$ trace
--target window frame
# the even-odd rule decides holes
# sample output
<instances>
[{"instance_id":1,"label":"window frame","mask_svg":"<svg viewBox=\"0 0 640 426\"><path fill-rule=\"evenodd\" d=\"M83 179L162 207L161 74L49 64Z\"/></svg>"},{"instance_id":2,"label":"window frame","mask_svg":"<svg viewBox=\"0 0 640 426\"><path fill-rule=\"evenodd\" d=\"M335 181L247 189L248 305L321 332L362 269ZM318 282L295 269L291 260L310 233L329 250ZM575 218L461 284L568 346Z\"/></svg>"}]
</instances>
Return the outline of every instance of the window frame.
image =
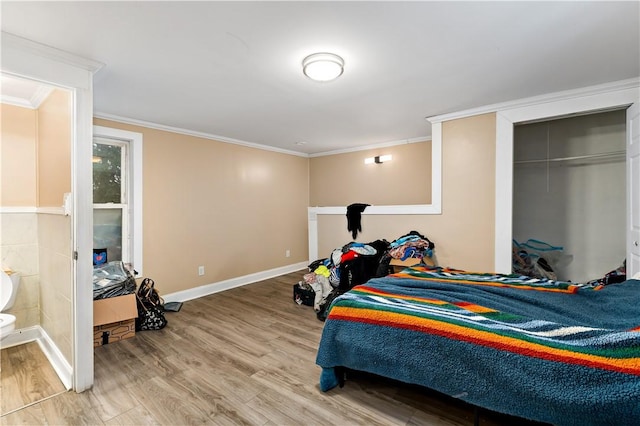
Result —
<instances>
[{"instance_id":1,"label":"window frame","mask_svg":"<svg viewBox=\"0 0 640 426\"><path fill-rule=\"evenodd\" d=\"M116 209L121 208L123 220L122 227L122 258L125 263L130 263L139 275L143 275L143 258L142 187L142 150L143 134L102 126L93 126L93 137L92 142L105 143L122 146L127 146L123 155L126 159L125 165L122 169L121 203L101 203L93 204L93 209Z\"/></svg>"}]
</instances>

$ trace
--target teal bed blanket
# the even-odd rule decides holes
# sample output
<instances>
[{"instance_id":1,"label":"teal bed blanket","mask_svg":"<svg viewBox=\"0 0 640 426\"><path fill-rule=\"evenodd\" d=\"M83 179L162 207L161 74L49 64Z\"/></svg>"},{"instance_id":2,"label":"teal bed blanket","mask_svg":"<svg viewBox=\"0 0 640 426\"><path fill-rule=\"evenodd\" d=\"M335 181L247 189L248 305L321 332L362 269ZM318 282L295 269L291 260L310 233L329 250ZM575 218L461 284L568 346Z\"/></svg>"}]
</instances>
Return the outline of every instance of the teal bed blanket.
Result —
<instances>
[{"instance_id":1,"label":"teal bed blanket","mask_svg":"<svg viewBox=\"0 0 640 426\"><path fill-rule=\"evenodd\" d=\"M319 386L325 391L337 386L336 368L340 367L367 372L430 388L488 409L533 420L560 425L640 425L640 280L631 280L607 286L591 286L511 275L472 273L451 269L415 267L389 277L374 279L340 296L332 303L324 328L317 356L317 364L323 368Z\"/></svg>"}]
</instances>

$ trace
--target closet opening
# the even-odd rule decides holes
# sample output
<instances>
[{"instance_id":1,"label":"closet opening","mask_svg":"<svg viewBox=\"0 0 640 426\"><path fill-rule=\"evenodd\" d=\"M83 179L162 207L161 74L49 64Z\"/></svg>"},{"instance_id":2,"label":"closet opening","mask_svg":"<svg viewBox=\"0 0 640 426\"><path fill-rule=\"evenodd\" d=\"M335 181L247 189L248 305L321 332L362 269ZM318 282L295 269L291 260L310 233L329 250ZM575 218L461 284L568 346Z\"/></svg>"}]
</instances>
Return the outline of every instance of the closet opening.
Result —
<instances>
[{"instance_id":1,"label":"closet opening","mask_svg":"<svg viewBox=\"0 0 640 426\"><path fill-rule=\"evenodd\" d=\"M520 123L514 126L513 162L513 272L575 282L587 282L599 279L622 266L626 255L626 108L555 118L551 120Z\"/></svg>"}]
</instances>

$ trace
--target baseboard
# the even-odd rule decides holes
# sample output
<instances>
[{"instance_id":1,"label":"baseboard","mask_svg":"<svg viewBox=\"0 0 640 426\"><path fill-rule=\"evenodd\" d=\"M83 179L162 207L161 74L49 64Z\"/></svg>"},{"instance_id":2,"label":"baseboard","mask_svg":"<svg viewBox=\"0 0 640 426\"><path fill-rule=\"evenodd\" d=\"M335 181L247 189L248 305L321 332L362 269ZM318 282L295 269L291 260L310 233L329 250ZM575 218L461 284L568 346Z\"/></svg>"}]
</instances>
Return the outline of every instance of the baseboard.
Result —
<instances>
[{"instance_id":1,"label":"baseboard","mask_svg":"<svg viewBox=\"0 0 640 426\"><path fill-rule=\"evenodd\" d=\"M183 302L245 285L272 278L304 269L308 266L308 261L268 270L222 281L164 295L161 295L165 302Z\"/></svg>"},{"instance_id":2,"label":"baseboard","mask_svg":"<svg viewBox=\"0 0 640 426\"><path fill-rule=\"evenodd\" d=\"M36 341L58 376L67 390L72 389L72 368L53 341L44 330L41 326L37 325L13 331L13 332L1 341L0 345L0 349L3 349Z\"/></svg>"},{"instance_id":3,"label":"baseboard","mask_svg":"<svg viewBox=\"0 0 640 426\"><path fill-rule=\"evenodd\" d=\"M50 362L66 389L71 391L73 376L73 369L53 341L48 335L44 329L41 329L41 336L37 341L41 349Z\"/></svg>"}]
</instances>

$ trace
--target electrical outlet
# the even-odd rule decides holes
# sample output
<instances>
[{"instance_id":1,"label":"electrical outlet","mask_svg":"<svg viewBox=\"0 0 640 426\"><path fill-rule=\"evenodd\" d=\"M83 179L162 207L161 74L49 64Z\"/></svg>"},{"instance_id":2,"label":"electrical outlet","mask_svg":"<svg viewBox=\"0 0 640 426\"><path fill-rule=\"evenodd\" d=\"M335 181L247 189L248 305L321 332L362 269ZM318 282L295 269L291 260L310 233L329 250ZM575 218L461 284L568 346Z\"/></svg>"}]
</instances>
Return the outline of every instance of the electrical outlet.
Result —
<instances>
[{"instance_id":1,"label":"electrical outlet","mask_svg":"<svg viewBox=\"0 0 640 426\"><path fill-rule=\"evenodd\" d=\"M205 274L205 270L204 266L199 266L198 269L198 274L199 276L203 276Z\"/></svg>"},{"instance_id":2,"label":"electrical outlet","mask_svg":"<svg viewBox=\"0 0 640 426\"><path fill-rule=\"evenodd\" d=\"M290 257L291 253L289 249L288 248L285 252L285 257L288 257L286 258Z\"/></svg>"}]
</instances>

